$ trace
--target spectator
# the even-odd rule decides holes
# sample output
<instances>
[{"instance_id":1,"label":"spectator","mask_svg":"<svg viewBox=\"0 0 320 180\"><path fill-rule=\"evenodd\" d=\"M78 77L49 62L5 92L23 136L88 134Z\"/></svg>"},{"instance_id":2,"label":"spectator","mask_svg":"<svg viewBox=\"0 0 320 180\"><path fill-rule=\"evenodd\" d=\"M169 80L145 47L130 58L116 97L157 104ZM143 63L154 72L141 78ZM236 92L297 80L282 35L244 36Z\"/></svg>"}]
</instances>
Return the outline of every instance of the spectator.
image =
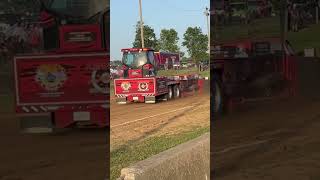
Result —
<instances>
[{"instance_id":1,"label":"spectator","mask_svg":"<svg viewBox=\"0 0 320 180\"><path fill-rule=\"evenodd\" d=\"M30 38L28 42L29 42L32 50L32 52L37 53L35 52L39 53L40 49L41 39L40 41L41 37L40 32L40 27L39 29L38 25L32 25L29 32L29 38Z\"/></svg>"},{"instance_id":2,"label":"spectator","mask_svg":"<svg viewBox=\"0 0 320 180\"><path fill-rule=\"evenodd\" d=\"M292 28L289 28L295 32L296 32L300 29L298 29L299 23L299 16L300 18L299 12L297 8L297 5L296 4L292 4L292 7L291 5L289 10L290 20L290 25L291 23L290 27Z\"/></svg>"},{"instance_id":3,"label":"spectator","mask_svg":"<svg viewBox=\"0 0 320 180\"><path fill-rule=\"evenodd\" d=\"M8 59L8 50L4 43L1 43L0 48L0 53L1 63L3 64L7 64L8 62L7 63Z\"/></svg>"},{"instance_id":4,"label":"spectator","mask_svg":"<svg viewBox=\"0 0 320 180\"><path fill-rule=\"evenodd\" d=\"M169 69L168 65L169 66L168 60L167 58L164 65L164 69L167 70Z\"/></svg>"}]
</instances>

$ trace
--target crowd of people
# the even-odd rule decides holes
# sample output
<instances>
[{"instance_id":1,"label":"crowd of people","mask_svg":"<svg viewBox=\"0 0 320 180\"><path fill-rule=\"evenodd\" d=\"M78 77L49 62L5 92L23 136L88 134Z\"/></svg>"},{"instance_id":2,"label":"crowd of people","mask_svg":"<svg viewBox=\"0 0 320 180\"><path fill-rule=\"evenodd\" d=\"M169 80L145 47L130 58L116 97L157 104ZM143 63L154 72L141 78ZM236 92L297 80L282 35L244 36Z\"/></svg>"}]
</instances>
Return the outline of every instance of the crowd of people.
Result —
<instances>
[{"instance_id":1,"label":"crowd of people","mask_svg":"<svg viewBox=\"0 0 320 180\"><path fill-rule=\"evenodd\" d=\"M0 32L0 59L2 64L8 64L15 54L26 53L35 53L40 51L42 42L41 41L41 29L38 24L23 23L19 22L12 25L2 24L2 28Z\"/></svg>"},{"instance_id":2,"label":"crowd of people","mask_svg":"<svg viewBox=\"0 0 320 180\"><path fill-rule=\"evenodd\" d=\"M316 18L315 8L319 6L318 0L310 0L306 1L303 3L298 3L292 0L288 0L287 4L288 8L288 29L291 31L297 32L298 31L309 24L314 23Z\"/></svg>"},{"instance_id":3,"label":"crowd of people","mask_svg":"<svg viewBox=\"0 0 320 180\"><path fill-rule=\"evenodd\" d=\"M253 20L257 18L264 17L268 17L272 15L272 4L270 0L260 1L249 1L254 3L253 4L248 1L241 0L237 1L222 0L218 0L213 2L211 13L213 17L212 21L217 25L224 25L231 24L234 22L238 21L238 22L247 24L251 22ZM259 2L264 2L262 3Z\"/></svg>"}]
</instances>

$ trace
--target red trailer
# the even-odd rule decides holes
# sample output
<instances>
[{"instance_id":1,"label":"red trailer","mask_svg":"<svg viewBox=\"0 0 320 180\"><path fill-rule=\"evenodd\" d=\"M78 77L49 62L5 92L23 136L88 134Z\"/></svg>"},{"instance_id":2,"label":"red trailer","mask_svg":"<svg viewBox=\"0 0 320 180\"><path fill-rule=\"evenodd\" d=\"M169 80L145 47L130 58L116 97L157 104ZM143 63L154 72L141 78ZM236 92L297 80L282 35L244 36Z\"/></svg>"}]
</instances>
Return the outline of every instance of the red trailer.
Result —
<instances>
[{"instance_id":1,"label":"red trailer","mask_svg":"<svg viewBox=\"0 0 320 180\"><path fill-rule=\"evenodd\" d=\"M147 48L130 48L128 49L122 49L123 55L122 61L124 73L122 78L114 80L114 90L116 98L118 104L125 104L128 102L135 102L156 103L157 100L169 100L180 97L184 94L188 92L197 90L200 88L199 83L199 79L198 75L187 75L169 76L171 77L163 76L157 76L157 64L155 59L154 50Z\"/></svg>"},{"instance_id":2,"label":"red trailer","mask_svg":"<svg viewBox=\"0 0 320 180\"><path fill-rule=\"evenodd\" d=\"M179 53L160 52L159 52L154 52L156 62L158 70L159 69L179 69L180 67L180 57Z\"/></svg>"},{"instance_id":3,"label":"red trailer","mask_svg":"<svg viewBox=\"0 0 320 180\"><path fill-rule=\"evenodd\" d=\"M70 8L74 10L78 7L71 7L73 3L67 3L70 1L51 1L51 4L44 1L42 4L42 10L40 20L43 28L44 52L37 54L26 54L14 56L14 71L16 95L16 111L20 119L21 128L27 132L52 132L54 129L78 126L84 126L105 127L109 125L109 45L109 9L98 12L94 15L86 18L80 17L70 14ZM68 7L62 10L61 7Z\"/></svg>"},{"instance_id":4,"label":"red trailer","mask_svg":"<svg viewBox=\"0 0 320 180\"><path fill-rule=\"evenodd\" d=\"M282 96L291 96L296 94L296 60L294 57L294 53L288 41L283 46L279 38L261 38L259 39L247 39L223 43L215 45L211 50L211 56L212 60L211 67L213 91L213 107L215 113L220 113L224 110L232 110L233 106L238 103L250 102L254 101L267 99Z\"/></svg>"}]
</instances>

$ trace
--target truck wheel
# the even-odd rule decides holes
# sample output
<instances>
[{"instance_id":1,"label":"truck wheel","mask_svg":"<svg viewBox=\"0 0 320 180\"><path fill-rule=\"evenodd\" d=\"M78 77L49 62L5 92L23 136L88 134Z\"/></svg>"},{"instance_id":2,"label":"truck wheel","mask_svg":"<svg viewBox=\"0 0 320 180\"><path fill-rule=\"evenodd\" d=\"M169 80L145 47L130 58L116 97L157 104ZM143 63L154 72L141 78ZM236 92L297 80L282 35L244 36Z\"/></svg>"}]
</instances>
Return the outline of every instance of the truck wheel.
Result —
<instances>
[{"instance_id":1,"label":"truck wheel","mask_svg":"<svg viewBox=\"0 0 320 180\"><path fill-rule=\"evenodd\" d=\"M214 80L213 93L214 91L213 96L213 103L214 113L219 116L222 113L223 109L223 94L222 90L221 85L218 80Z\"/></svg>"},{"instance_id":2,"label":"truck wheel","mask_svg":"<svg viewBox=\"0 0 320 180\"><path fill-rule=\"evenodd\" d=\"M170 86L168 87L167 100L169 100L173 99L173 90L172 86Z\"/></svg>"},{"instance_id":3,"label":"truck wheel","mask_svg":"<svg viewBox=\"0 0 320 180\"><path fill-rule=\"evenodd\" d=\"M55 129L54 130L54 125L53 123L51 114L47 114L45 115L29 116L25 116L19 117L20 124L20 128L21 132L26 133L53 133Z\"/></svg>"},{"instance_id":4,"label":"truck wheel","mask_svg":"<svg viewBox=\"0 0 320 180\"><path fill-rule=\"evenodd\" d=\"M213 105L214 109L214 113L215 111L216 113L220 111L222 97L221 99L221 90L219 85L216 81L214 84L214 107Z\"/></svg>"},{"instance_id":5,"label":"truck wheel","mask_svg":"<svg viewBox=\"0 0 320 180\"><path fill-rule=\"evenodd\" d=\"M173 88L173 98L179 98L181 95L179 85L175 85Z\"/></svg>"}]
</instances>

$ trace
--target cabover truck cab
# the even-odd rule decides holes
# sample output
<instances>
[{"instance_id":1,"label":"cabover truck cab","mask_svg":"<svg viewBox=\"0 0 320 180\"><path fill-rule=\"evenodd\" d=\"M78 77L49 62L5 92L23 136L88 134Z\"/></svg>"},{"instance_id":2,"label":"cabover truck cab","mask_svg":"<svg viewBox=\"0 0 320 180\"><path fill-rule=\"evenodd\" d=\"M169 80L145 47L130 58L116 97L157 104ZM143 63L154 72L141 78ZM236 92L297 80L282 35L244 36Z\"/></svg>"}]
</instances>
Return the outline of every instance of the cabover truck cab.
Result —
<instances>
[{"instance_id":1,"label":"cabover truck cab","mask_svg":"<svg viewBox=\"0 0 320 180\"><path fill-rule=\"evenodd\" d=\"M131 48L127 49L122 49L123 56L122 60L123 68L123 77L114 80L114 91L117 103L120 104L125 104L128 102L133 102L156 103L157 100L169 100L181 97L184 93L191 91L197 90L199 88L198 83L198 75L188 75L166 76L157 76L157 63L155 60L154 50L147 48Z\"/></svg>"},{"instance_id":2,"label":"cabover truck cab","mask_svg":"<svg viewBox=\"0 0 320 180\"><path fill-rule=\"evenodd\" d=\"M214 45L211 49L211 69L212 82L211 82L213 93L213 104L214 112L220 114L223 110L232 111L234 105L246 102L252 102L276 97L291 96L296 94L296 61L294 57L294 53L288 41L283 45L284 49L282 51L282 44L279 38L265 38L263 39L247 39L219 44Z\"/></svg>"},{"instance_id":3,"label":"cabover truck cab","mask_svg":"<svg viewBox=\"0 0 320 180\"><path fill-rule=\"evenodd\" d=\"M18 55L14 57L14 71L16 95L15 97L16 105L16 112L20 120L22 130L26 132L51 132L56 129L73 127L77 126L84 127L105 127L109 125L109 45L109 8L92 14L78 14L82 4L69 1L57 1L41 1L42 9L39 17L43 30L44 51L40 53L26 54ZM72 15L73 11L78 13Z\"/></svg>"}]
</instances>

